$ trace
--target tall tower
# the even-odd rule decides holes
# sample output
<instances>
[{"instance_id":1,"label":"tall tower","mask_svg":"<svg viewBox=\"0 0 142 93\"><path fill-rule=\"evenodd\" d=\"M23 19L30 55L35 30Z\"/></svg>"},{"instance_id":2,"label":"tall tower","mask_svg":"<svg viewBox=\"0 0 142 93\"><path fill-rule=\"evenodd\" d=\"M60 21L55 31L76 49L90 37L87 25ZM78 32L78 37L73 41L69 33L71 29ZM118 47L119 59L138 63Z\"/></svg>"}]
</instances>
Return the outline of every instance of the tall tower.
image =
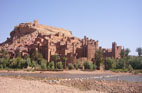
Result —
<instances>
[{"instance_id":1,"label":"tall tower","mask_svg":"<svg viewBox=\"0 0 142 93\"><path fill-rule=\"evenodd\" d=\"M112 45L112 57L116 58L117 45L116 42L113 42Z\"/></svg>"}]
</instances>

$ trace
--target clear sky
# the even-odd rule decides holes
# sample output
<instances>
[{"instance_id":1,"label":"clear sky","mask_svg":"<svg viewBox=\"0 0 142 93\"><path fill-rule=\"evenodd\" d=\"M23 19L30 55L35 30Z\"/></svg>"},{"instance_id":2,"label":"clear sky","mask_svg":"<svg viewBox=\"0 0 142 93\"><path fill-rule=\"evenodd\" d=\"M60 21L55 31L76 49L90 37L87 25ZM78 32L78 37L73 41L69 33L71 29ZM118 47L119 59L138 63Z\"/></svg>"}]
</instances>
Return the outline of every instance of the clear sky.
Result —
<instances>
[{"instance_id":1,"label":"clear sky","mask_svg":"<svg viewBox=\"0 0 142 93\"><path fill-rule=\"evenodd\" d=\"M0 0L0 42L1 42L5 41L8 36L9 38L9 33L13 30L14 26L18 25L19 23L26 22L31 22L35 19L38 19L41 24L49 25L58 27L66 29L72 31L73 35L82 39L85 35L95 40L99 40L99 46L101 46L105 48L111 48L114 41L118 44L130 49L131 51L131 55L138 55L135 51L137 47L142 47L142 0Z\"/></svg>"}]
</instances>

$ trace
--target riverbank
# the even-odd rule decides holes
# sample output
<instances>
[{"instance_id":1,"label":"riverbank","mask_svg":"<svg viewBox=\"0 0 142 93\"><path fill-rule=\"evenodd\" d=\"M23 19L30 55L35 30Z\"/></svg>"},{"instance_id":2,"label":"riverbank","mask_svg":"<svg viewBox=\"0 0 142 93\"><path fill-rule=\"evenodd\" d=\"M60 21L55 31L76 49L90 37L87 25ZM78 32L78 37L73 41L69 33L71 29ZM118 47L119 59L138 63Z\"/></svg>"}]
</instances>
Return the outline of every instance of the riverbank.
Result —
<instances>
[{"instance_id":1,"label":"riverbank","mask_svg":"<svg viewBox=\"0 0 142 93\"><path fill-rule=\"evenodd\" d=\"M98 92L93 90L91 91L82 91L76 88L69 87L61 85L50 84L36 80L29 80L21 79L6 77L0 77L0 93L95 93L93 92L98 93Z\"/></svg>"},{"instance_id":2,"label":"riverbank","mask_svg":"<svg viewBox=\"0 0 142 93\"><path fill-rule=\"evenodd\" d=\"M0 86L1 93L48 93L46 92L51 93L115 93L142 93L142 82L133 82L117 81L98 80L92 79L71 79L53 80L49 80L45 78L43 79L42 77L42 79L30 77L28 78L27 76L26 78L22 77L0 77Z\"/></svg>"}]
</instances>

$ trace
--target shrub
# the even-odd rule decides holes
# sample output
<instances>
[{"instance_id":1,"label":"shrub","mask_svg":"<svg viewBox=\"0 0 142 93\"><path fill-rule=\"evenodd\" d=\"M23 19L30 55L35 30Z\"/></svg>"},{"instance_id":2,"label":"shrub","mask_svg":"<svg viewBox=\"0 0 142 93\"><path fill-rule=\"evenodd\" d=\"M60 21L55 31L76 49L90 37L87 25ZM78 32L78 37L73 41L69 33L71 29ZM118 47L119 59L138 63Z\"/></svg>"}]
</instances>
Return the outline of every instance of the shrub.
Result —
<instances>
[{"instance_id":1,"label":"shrub","mask_svg":"<svg viewBox=\"0 0 142 93\"><path fill-rule=\"evenodd\" d=\"M48 68L48 69L52 70L56 69L54 67L54 62L53 61L49 63Z\"/></svg>"},{"instance_id":2,"label":"shrub","mask_svg":"<svg viewBox=\"0 0 142 93\"><path fill-rule=\"evenodd\" d=\"M27 66L30 66L31 68L32 61L31 63L31 58L27 58L26 60Z\"/></svg>"},{"instance_id":3,"label":"shrub","mask_svg":"<svg viewBox=\"0 0 142 93\"><path fill-rule=\"evenodd\" d=\"M93 70L97 70L95 69L97 68L95 64L91 64L93 65Z\"/></svg>"},{"instance_id":4,"label":"shrub","mask_svg":"<svg viewBox=\"0 0 142 93\"><path fill-rule=\"evenodd\" d=\"M84 69L88 69L89 67L89 63L90 62L86 61L84 63Z\"/></svg>"},{"instance_id":5,"label":"shrub","mask_svg":"<svg viewBox=\"0 0 142 93\"><path fill-rule=\"evenodd\" d=\"M70 70L74 69L74 67L72 63L71 62L68 66L69 71Z\"/></svg>"},{"instance_id":6,"label":"shrub","mask_svg":"<svg viewBox=\"0 0 142 93\"><path fill-rule=\"evenodd\" d=\"M96 69L96 65L91 62L85 61L84 64L84 69L88 69L91 70Z\"/></svg>"},{"instance_id":7,"label":"shrub","mask_svg":"<svg viewBox=\"0 0 142 93\"><path fill-rule=\"evenodd\" d=\"M31 67L36 67L37 63L35 60L32 60L31 65Z\"/></svg>"},{"instance_id":8,"label":"shrub","mask_svg":"<svg viewBox=\"0 0 142 93\"><path fill-rule=\"evenodd\" d=\"M134 57L136 58L132 58L129 62L130 65L135 69L142 69L142 57Z\"/></svg>"},{"instance_id":9,"label":"shrub","mask_svg":"<svg viewBox=\"0 0 142 93\"><path fill-rule=\"evenodd\" d=\"M80 66L80 62L78 62L75 64L75 68L78 70L79 69L81 65Z\"/></svg>"},{"instance_id":10,"label":"shrub","mask_svg":"<svg viewBox=\"0 0 142 93\"><path fill-rule=\"evenodd\" d=\"M111 58L106 58L104 63L105 65L105 69L107 70L116 68L116 64L115 59Z\"/></svg>"},{"instance_id":11,"label":"shrub","mask_svg":"<svg viewBox=\"0 0 142 93\"><path fill-rule=\"evenodd\" d=\"M41 62L41 69L47 69L47 63L45 59L42 59Z\"/></svg>"},{"instance_id":12,"label":"shrub","mask_svg":"<svg viewBox=\"0 0 142 93\"><path fill-rule=\"evenodd\" d=\"M57 65L57 69L63 69L63 65L62 62L58 62Z\"/></svg>"},{"instance_id":13,"label":"shrub","mask_svg":"<svg viewBox=\"0 0 142 93\"><path fill-rule=\"evenodd\" d=\"M132 72L133 70L132 66L130 64L128 67L128 71Z\"/></svg>"},{"instance_id":14,"label":"shrub","mask_svg":"<svg viewBox=\"0 0 142 93\"><path fill-rule=\"evenodd\" d=\"M126 67L126 60L123 58L119 59L119 60L116 64L116 68L119 69L125 69Z\"/></svg>"}]
</instances>

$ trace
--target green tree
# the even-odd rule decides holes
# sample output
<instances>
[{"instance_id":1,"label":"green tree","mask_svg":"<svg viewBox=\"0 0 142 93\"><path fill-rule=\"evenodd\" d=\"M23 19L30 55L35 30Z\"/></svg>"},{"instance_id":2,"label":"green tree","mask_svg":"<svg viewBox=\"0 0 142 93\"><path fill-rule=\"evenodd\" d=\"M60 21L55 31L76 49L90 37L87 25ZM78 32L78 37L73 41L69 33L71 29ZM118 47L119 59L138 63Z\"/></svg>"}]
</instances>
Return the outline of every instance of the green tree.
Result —
<instances>
[{"instance_id":1,"label":"green tree","mask_svg":"<svg viewBox=\"0 0 142 93\"><path fill-rule=\"evenodd\" d=\"M129 63L133 68L134 69L142 69L142 57L133 57L130 61L129 59Z\"/></svg>"},{"instance_id":2,"label":"green tree","mask_svg":"<svg viewBox=\"0 0 142 93\"><path fill-rule=\"evenodd\" d=\"M39 65L40 63L40 62L43 57L41 53L38 51L36 50L32 53L31 58L32 60L36 60L38 63Z\"/></svg>"},{"instance_id":3,"label":"green tree","mask_svg":"<svg viewBox=\"0 0 142 93\"><path fill-rule=\"evenodd\" d=\"M138 52L138 55L141 56L142 54L142 48L140 47L136 49L136 52Z\"/></svg>"},{"instance_id":4,"label":"green tree","mask_svg":"<svg viewBox=\"0 0 142 93\"><path fill-rule=\"evenodd\" d=\"M53 70L54 70L54 62L53 61L48 64L48 69Z\"/></svg>"},{"instance_id":5,"label":"green tree","mask_svg":"<svg viewBox=\"0 0 142 93\"><path fill-rule=\"evenodd\" d=\"M66 69L67 63L67 57L63 57L64 63L64 69Z\"/></svg>"},{"instance_id":6,"label":"green tree","mask_svg":"<svg viewBox=\"0 0 142 93\"><path fill-rule=\"evenodd\" d=\"M126 48L125 51L125 56L128 56L130 52L131 52L129 48Z\"/></svg>"},{"instance_id":7,"label":"green tree","mask_svg":"<svg viewBox=\"0 0 142 93\"><path fill-rule=\"evenodd\" d=\"M95 62L98 70L99 68L100 70L100 67L103 63L103 55L101 50L97 50L99 51L96 51L95 56Z\"/></svg>"},{"instance_id":8,"label":"green tree","mask_svg":"<svg viewBox=\"0 0 142 93\"><path fill-rule=\"evenodd\" d=\"M76 64L75 63L75 68L78 70L81 66L80 62L78 60Z\"/></svg>"},{"instance_id":9,"label":"green tree","mask_svg":"<svg viewBox=\"0 0 142 93\"><path fill-rule=\"evenodd\" d=\"M84 69L93 70L93 67L95 70L95 64L94 67L92 62L88 62L88 60L84 62Z\"/></svg>"},{"instance_id":10,"label":"green tree","mask_svg":"<svg viewBox=\"0 0 142 93\"><path fill-rule=\"evenodd\" d=\"M93 68L93 70L96 70L96 64L93 64L92 62Z\"/></svg>"},{"instance_id":11,"label":"green tree","mask_svg":"<svg viewBox=\"0 0 142 93\"><path fill-rule=\"evenodd\" d=\"M120 58L116 64L116 68L119 69L125 69L126 67L126 60L123 58L121 58L121 60Z\"/></svg>"},{"instance_id":12,"label":"green tree","mask_svg":"<svg viewBox=\"0 0 142 93\"><path fill-rule=\"evenodd\" d=\"M125 50L123 48L120 53L121 58L124 58L125 56Z\"/></svg>"},{"instance_id":13,"label":"green tree","mask_svg":"<svg viewBox=\"0 0 142 93\"><path fill-rule=\"evenodd\" d=\"M128 67L128 71L132 72L133 70L133 68L130 64Z\"/></svg>"},{"instance_id":14,"label":"green tree","mask_svg":"<svg viewBox=\"0 0 142 93\"><path fill-rule=\"evenodd\" d=\"M55 61L55 68L57 68L57 64L56 63L60 60L60 56L58 54L54 54L56 55L53 55L53 57Z\"/></svg>"},{"instance_id":15,"label":"green tree","mask_svg":"<svg viewBox=\"0 0 142 93\"><path fill-rule=\"evenodd\" d=\"M116 68L116 62L114 58L113 58L107 57L109 58L106 58L104 63L105 65L105 69L107 70Z\"/></svg>"},{"instance_id":16,"label":"green tree","mask_svg":"<svg viewBox=\"0 0 142 93\"><path fill-rule=\"evenodd\" d=\"M63 69L63 65L62 62L58 62L57 65L57 69Z\"/></svg>"},{"instance_id":17,"label":"green tree","mask_svg":"<svg viewBox=\"0 0 142 93\"><path fill-rule=\"evenodd\" d=\"M69 63L68 68L70 70L74 69L74 67L72 63Z\"/></svg>"},{"instance_id":18,"label":"green tree","mask_svg":"<svg viewBox=\"0 0 142 93\"><path fill-rule=\"evenodd\" d=\"M43 59L41 59L41 69L47 69L47 59L46 61L43 57Z\"/></svg>"},{"instance_id":19,"label":"green tree","mask_svg":"<svg viewBox=\"0 0 142 93\"><path fill-rule=\"evenodd\" d=\"M28 66L32 67L32 63L31 58L29 58L29 57L25 59L27 64L27 66Z\"/></svg>"}]
</instances>

